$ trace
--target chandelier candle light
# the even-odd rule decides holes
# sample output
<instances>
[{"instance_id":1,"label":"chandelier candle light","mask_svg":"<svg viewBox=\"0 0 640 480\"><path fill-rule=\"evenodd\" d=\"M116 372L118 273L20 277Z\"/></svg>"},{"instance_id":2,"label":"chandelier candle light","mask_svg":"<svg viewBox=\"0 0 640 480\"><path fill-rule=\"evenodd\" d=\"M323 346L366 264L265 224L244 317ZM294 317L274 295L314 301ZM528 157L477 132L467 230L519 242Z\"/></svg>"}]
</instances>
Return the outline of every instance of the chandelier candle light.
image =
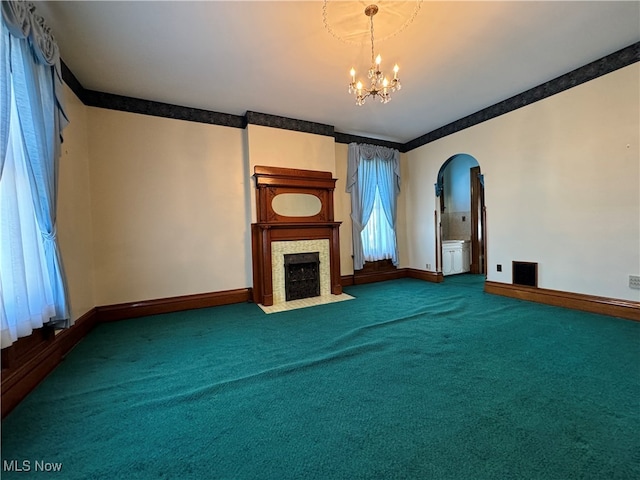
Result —
<instances>
[{"instance_id":1,"label":"chandelier candle light","mask_svg":"<svg viewBox=\"0 0 640 480\"><path fill-rule=\"evenodd\" d=\"M391 93L401 89L401 85L398 76L399 66L396 64L393 69L394 75L391 81L386 78L381 70L381 57L379 54L374 60L374 36L373 17L378 11L378 6L373 4L366 7L364 12L370 19L371 47L371 66L368 72L368 76L370 83L369 88L365 87L361 81L356 81L356 72L354 68L350 69L351 81L349 85L349 93L356 95L356 105L360 106L364 104L367 97L372 96L372 97L379 96L382 103L388 103L391 99Z\"/></svg>"}]
</instances>

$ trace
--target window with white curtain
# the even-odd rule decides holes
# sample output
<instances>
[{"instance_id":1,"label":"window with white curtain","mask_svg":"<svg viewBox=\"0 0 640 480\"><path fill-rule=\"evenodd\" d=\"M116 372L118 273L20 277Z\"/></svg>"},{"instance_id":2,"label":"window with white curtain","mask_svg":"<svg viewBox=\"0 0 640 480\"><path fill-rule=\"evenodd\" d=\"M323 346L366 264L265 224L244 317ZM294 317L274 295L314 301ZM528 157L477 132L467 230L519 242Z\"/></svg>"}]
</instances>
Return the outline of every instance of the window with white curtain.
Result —
<instances>
[{"instance_id":1,"label":"window with white curtain","mask_svg":"<svg viewBox=\"0 0 640 480\"><path fill-rule=\"evenodd\" d=\"M379 189L376 187L375 198L371 214L361 233L363 252L365 261L375 261L388 259L392 259L396 250L396 235L394 230L387 218L381 202Z\"/></svg>"},{"instance_id":2,"label":"window with white curtain","mask_svg":"<svg viewBox=\"0 0 640 480\"><path fill-rule=\"evenodd\" d=\"M396 238L397 197L400 191L399 150L377 145L359 144L349 143L346 190L351 196L351 217L353 229L353 252L354 270L362 270L364 262L391 259L394 266L398 266L398 252Z\"/></svg>"},{"instance_id":3,"label":"window with white curtain","mask_svg":"<svg viewBox=\"0 0 640 480\"><path fill-rule=\"evenodd\" d=\"M17 120L17 110L14 96L12 91L10 109L9 135L3 171L0 180L0 289L4 305L2 323L2 347L8 346L16 339L31 334L32 330L41 327L55 316L55 310L52 289L49 280L49 272L39 229L37 224L33 198L33 193L29 180L21 126Z\"/></svg>"},{"instance_id":4,"label":"window with white curtain","mask_svg":"<svg viewBox=\"0 0 640 480\"><path fill-rule=\"evenodd\" d=\"M58 164L60 154L61 132L68 122L64 109L63 85L58 47L43 18L36 13L34 5L27 2L3 1L0 28L0 345L4 348L46 324L59 328L69 327L70 321L67 293L57 238L56 219Z\"/></svg>"}]
</instances>

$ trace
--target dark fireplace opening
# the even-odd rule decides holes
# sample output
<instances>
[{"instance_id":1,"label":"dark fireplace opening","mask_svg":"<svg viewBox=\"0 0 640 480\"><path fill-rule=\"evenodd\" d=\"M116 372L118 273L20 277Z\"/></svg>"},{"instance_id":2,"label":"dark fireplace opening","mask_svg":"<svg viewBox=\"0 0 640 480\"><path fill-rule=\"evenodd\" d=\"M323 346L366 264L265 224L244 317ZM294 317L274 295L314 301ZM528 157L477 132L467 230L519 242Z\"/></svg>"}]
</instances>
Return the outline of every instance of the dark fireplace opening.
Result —
<instances>
[{"instance_id":1,"label":"dark fireplace opening","mask_svg":"<svg viewBox=\"0 0 640 480\"><path fill-rule=\"evenodd\" d=\"M285 286L286 301L318 296L320 295L319 251L310 253L284 254Z\"/></svg>"}]
</instances>

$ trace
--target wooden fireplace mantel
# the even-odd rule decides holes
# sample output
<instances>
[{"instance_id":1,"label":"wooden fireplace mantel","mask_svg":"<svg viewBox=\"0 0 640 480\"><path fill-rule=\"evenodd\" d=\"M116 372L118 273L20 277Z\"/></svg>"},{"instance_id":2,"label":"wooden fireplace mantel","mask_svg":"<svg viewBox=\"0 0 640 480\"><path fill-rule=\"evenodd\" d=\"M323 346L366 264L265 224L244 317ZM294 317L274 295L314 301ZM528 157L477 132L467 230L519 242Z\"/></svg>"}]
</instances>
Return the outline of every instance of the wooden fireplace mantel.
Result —
<instances>
[{"instance_id":1,"label":"wooden fireplace mantel","mask_svg":"<svg viewBox=\"0 0 640 480\"><path fill-rule=\"evenodd\" d=\"M319 240L329 239L330 273L330 283L331 293L337 295L343 293L340 278L340 263L339 222L334 221L333 200L336 179L332 178L331 172L325 172L274 167L255 166L253 175L256 185L257 222L251 225L253 276L253 301L266 306L273 305L272 256L271 242L277 241ZM274 211L272 203L276 196L289 193L315 195L320 201L320 211L311 216L301 217L290 217Z\"/></svg>"}]
</instances>

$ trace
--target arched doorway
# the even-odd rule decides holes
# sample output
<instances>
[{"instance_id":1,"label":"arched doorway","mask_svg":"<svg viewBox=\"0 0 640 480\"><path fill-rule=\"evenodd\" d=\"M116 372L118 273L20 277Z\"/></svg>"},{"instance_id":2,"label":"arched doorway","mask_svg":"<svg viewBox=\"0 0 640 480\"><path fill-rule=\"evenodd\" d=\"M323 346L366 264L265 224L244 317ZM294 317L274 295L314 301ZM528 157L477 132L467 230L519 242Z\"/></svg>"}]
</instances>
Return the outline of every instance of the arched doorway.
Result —
<instances>
[{"instance_id":1,"label":"arched doorway","mask_svg":"<svg viewBox=\"0 0 640 480\"><path fill-rule=\"evenodd\" d=\"M485 216L484 195L484 182L478 161L472 156L467 154L456 154L445 161L439 170L435 186L437 227L436 232L436 247L437 269L444 276L459 273L486 274Z\"/></svg>"}]
</instances>

